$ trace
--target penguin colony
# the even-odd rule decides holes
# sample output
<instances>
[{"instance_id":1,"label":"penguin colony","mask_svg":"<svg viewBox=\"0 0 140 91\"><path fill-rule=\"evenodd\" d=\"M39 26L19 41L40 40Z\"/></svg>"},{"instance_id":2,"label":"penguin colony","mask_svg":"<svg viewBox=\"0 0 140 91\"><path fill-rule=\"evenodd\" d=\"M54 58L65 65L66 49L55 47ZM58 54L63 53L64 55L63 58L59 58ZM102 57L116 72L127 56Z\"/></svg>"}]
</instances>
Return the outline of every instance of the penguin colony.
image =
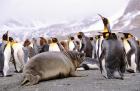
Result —
<instances>
[{"instance_id":1,"label":"penguin colony","mask_svg":"<svg viewBox=\"0 0 140 91\"><path fill-rule=\"evenodd\" d=\"M75 74L77 69L78 70L92 70L99 69L104 78L111 79L124 79L124 73L127 72L133 73L140 72L140 43L138 39L136 37L129 33L120 32L114 33L111 31L109 21L108 19L99 14L102 20L104 25L104 29L103 32L99 32L98 34L91 37L86 36L83 32L79 32L74 36L68 36L67 40L63 40L59 41L57 38L53 37L46 39L42 37L29 39L26 39L23 44L17 42L11 37L9 35L8 30L2 37L2 43L0 43L0 77L4 77L9 76L10 62L14 65L15 71L15 72L19 73L23 72L24 78L23 82L22 80L22 85L32 85L36 84L40 81L43 80L47 80L72 76L79 76Z\"/></svg>"}]
</instances>

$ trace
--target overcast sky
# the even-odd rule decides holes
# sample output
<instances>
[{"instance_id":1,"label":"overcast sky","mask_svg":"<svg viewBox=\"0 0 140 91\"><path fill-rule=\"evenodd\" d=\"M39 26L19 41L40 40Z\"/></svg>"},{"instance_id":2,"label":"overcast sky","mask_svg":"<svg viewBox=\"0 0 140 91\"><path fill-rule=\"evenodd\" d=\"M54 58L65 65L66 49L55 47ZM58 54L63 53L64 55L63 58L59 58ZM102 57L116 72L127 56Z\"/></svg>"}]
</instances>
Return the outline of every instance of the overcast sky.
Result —
<instances>
[{"instance_id":1,"label":"overcast sky","mask_svg":"<svg viewBox=\"0 0 140 91\"><path fill-rule=\"evenodd\" d=\"M62 21L67 20L74 20L90 16L94 15L98 13L108 17L109 16L113 15L118 12L126 5L128 0L0 0L0 23L2 23L10 19L16 19L23 22L24 23L34 21L40 21L44 22L53 23Z\"/></svg>"}]
</instances>

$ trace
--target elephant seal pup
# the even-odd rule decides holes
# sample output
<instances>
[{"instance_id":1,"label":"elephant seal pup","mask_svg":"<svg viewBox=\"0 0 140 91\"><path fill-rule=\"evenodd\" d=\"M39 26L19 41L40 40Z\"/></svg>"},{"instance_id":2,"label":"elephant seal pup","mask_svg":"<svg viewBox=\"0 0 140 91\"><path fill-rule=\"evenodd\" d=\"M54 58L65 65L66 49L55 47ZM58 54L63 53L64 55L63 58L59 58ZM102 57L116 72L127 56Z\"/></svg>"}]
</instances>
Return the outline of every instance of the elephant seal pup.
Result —
<instances>
[{"instance_id":1,"label":"elephant seal pup","mask_svg":"<svg viewBox=\"0 0 140 91\"><path fill-rule=\"evenodd\" d=\"M48 80L58 78L60 78L72 76L79 76L75 74L76 68L80 66L80 65L83 61L85 57L85 54L83 53L76 52L72 51L64 52L59 52L53 51L55 52L47 52L41 53L33 57L28 61L23 70L24 80L23 80L21 85L32 85L36 84L40 81L44 80Z\"/></svg>"}]
</instances>

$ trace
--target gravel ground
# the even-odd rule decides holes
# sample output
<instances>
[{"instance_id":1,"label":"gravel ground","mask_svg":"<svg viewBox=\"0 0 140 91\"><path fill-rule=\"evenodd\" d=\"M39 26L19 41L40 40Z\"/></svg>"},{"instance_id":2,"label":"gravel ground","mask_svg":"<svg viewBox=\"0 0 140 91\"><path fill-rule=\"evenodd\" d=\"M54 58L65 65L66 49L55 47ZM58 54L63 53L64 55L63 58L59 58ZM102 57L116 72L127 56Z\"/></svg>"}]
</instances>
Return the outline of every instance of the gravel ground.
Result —
<instances>
[{"instance_id":1,"label":"gravel ground","mask_svg":"<svg viewBox=\"0 0 140 91\"><path fill-rule=\"evenodd\" d=\"M140 91L140 73L136 73L130 74L126 73L125 76L124 80L110 79L106 79L101 75L99 70L80 71L76 71L78 72L78 74L84 75L82 74L86 74L89 76L83 77L71 77L62 79L58 79L46 81L40 82L39 84L31 86L20 86L21 81L23 78L22 74L20 73L14 73L11 68L10 74L11 72L12 76L10 77L1 77L0 80L0 91Z\"/></svg>"}]
</instances>

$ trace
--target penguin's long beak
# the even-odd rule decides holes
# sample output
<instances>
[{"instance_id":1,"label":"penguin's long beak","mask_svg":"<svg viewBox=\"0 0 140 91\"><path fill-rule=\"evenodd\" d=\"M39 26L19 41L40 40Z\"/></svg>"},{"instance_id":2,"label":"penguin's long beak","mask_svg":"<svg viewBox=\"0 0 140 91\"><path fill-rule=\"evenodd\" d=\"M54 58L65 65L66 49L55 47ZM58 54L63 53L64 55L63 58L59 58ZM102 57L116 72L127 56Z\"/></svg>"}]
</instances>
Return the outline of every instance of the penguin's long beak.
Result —
<instances>
[{"instance_id":1,"label":"penguin's long beak","mask_svg":"<svg viewBox=\"0 0 140 91\"><path fill-rule=\"evenodd\" d=\"M104 32L111 32L110 27L110 26L109 22L107 18L102 16L103 15L98 14L101 18L104 25Z\"/></svg>"},{"instance_id":2,"label":"penguin's long beak","mask_svg":"<svg viewBox=\"0 0 140 91\"><path fill-rule=\"evenodd\" d=\"M7 41L9 41L8 30L5 34L7 37Z\"/></svg>"},{"instance_id":3,"label":"penguin's long beak","mask_svg":"<svg viewBox=\"0 0 140 91\"><path fill-rule=\"evenodd\" d=\"M101 18L103 21L104 17L100 14L98 14Z\"/></svg>"},{"instance_id":4,"label":"penguin's long beak","mask_svg":"<svg viewBox=\"0 0 140 91\"><path fill-rule=\"evenodd\" d=\"M8 36L8 31L6 33Z\"/></svg>"}]
</instances>

